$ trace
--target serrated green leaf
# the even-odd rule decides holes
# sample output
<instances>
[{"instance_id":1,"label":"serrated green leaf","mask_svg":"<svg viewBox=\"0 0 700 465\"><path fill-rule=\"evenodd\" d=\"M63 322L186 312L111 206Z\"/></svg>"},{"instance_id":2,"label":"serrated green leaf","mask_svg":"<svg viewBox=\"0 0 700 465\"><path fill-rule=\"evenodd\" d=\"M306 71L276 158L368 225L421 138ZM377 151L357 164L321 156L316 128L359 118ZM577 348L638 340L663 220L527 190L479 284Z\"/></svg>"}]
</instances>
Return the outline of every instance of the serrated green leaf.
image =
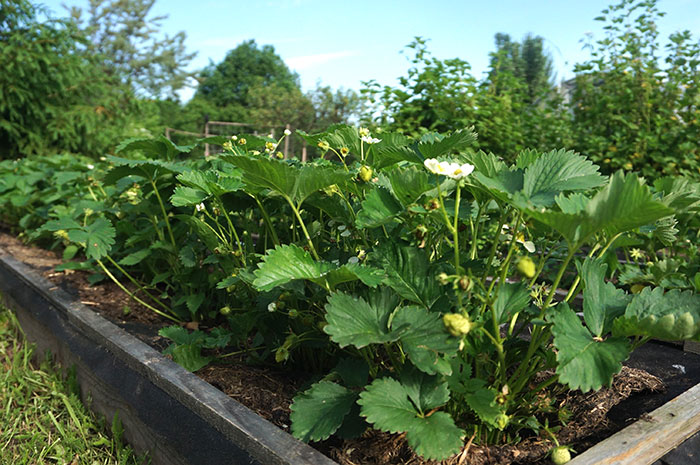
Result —
<instances>
[{"instance_id":1,"label":"serrated green leaf","mask_svg":"<svg viewBox=\"0 0 700 465\"><path fill-rule=\"evenodd\" d=\"M82 225L72 218L70 217L62 217L55 220L50 220L45 223L41 228L50 231L67 230L74 229L81 229Z\"/></svg>"},{"instance_id":2,"label":"serrated green leaf","mask_svg":"<svg viewBox=\"0 0 700 465\"><path fill-rule=\"evenodd\" d=\"M195 315L200 306L201 306L205 299L205 294L201 293L194 293L196 294L191 294L186 297L185 302L188 309L191 315Z\"/></svg>"},{"instance_id":3,"label":"serrated green leaf","mask_svg":"<svg viewBox=\"0 0 700 465\"><path fill-rule=\"evenodd\" d=\"M338 430L357 399L357 394L344 387L330 381L320 381L304 392L296 395L290 409L291 429L294 436L299 439L307 442L325 440Z\"/></svg>"},{"instance_id":4,"label":"serrated green leaf","mask_svg":"<svg viewBox=\"0 0 700 465\"><path fill-rule=\"evenodd\" d=\"M314 280L319 278L335 267L330 263L315 261L308 252L297 246L292 244L278 246L274 249L269 251L258 265L258 269L254 273L256 277L253 286L262 291L267 291L293 280L301 279Z\"/></svg>"},{"instance_id":5,"label":"serrated green leaf","mask_svg":"<svg viewBox=\"0 0 700 465\"><path fill-rule=\"evenodd\" d=\"M89 258L100 259L107 255L114 243L116 233L110 221L104 218L98 218L92 223L85 227L78 229L73 229L68 231L68 238L72 241L82 245L86 248L86 256Z\"/></svg>"},{"instance_id":6,"label":"serrated green leaf","mask_svg":"<svg viewBox=\"0 0 700 465\"><path fill-rule=\"evenodd\" d=\"M610 237L651 223L661 218L671 215L673 211L662 203L653 199L651 192L636 175L617 172L610 179L609 183L587 203L584 210L573 213L568 213L537 208L521 197L514 197L514 203L520 208L524 208L531 217L561 233L570 245L578 243L598 232L604 232Z\"/></svg>"},{"instance_id":7,"label":"serrated green leaf","mask_svg":"<svg viewBox=\"0 0 700 465\"><path fill-rule=\"evenodd\" d=\"M433 409L441 406L447 403L450 396L448 384L438 377L430 375L423 372L411 369L403 371L400 378L401 383L413 405L421 412L426 413Z\"/></svg>"},{"instance_id":8,"label":"serrated green leaf","mask_svg":"<svg viewBox=\"0 0 700 465\"><path fill-rule=\"evenodd\" d=\"M358 263L349 263L329 271L324 275L312 280L322 286L324 278L331 288L335 288L338 284L360 280L366 285L373 288L381 284L386 274L382 270L370 266L362 265Z\"/></svg>"},{"instance_id":9,"label":"serrated green leaf","mask_svg":"<svg viewBox=\"0 0 700 465\"><path fill-rule=\"evenodd\" d=\"M361 348L370 344L389 342L398 339L398 334L389 330L388 325L389 316L396 308L395 301L388 299L375 299L370 303L361 298L357 298L351 295L340 292L331 294L325 307L327 324L323 329L341 348L350 345Z\"/></svg>"},{"instance_id":10,"label":"serrated green leaf","mask_svg":"<svg viewBox=\"0 0 700 465\"><path fill-rule=\"evenodd\" d=\"M400 432L406 432L407 441L414 451L425 458L430 459L442 460L457 452L461 449L464 432L456 426L448 413L437 411L426 417L427 412L421 412L414 404L409 395L409 389L415 393L415 389L408 388L398 381L390 378L382 378L374 381L360 396L361 413L375 428L393 433ZM418 399L421 404L423 399Z\"/></svg>"},{"instance_id":11,"label":"serrated green leaf","mask_svg":"<svg viewBox=\"0 0 700 465\"><path fill-rule=\"evenodd\" d=\"M188 153L197 145L178 146L162 135L156 138L134 138L128 139L119 144L116 149L116 153L136 150L141 152L148 156L164 158L169 160L181 153Z\"/></svg>"},{"instance_id":12,"label":"serrated green leaf","mask_svg":"<svg viewBox=\"0 0 700 465\"><path fill-rule=\"evenodd\" d=\"M434 374L438 373L450 376L452 368L448 360L456 353L459 347L459 339L453 337L447 332L439 314L417 306L410 306L399 309L393 317L391 325L392 332L400 334L400 339L403 349L413 364L420 370L429 374Z\"/></svg>"},{"instance_id":13,"label":"serrated green leaf","mask_svg":"<svg viewBox=\"0 0 700 465\"><path fill-rule=\"evenodd\" d=\"M197 344L189 344L179 345L173 344L164 350L165 354L172 356L174 361L190 372L194 372L209 364L213 359L213 357L203 356L201 353L201 346Z\"/></svg>"},{"instance_id":14,"label":"serrated green leaf","mask_svg":"<svg viewBox=\"0 0 700 465\"><path fill-rule=\"evenodd\" d=\"M534 206L549 206L553 204L556 196L563 192L582 190L587 190L604 184L605 180L598 172L598 167L584 157L574 152L561 149L545 153L532 162L524 171L523 184L523 193Z\"/></svg>"},{"instance_id":15,"label":"serrated green leaf","mask_svg":"<svg viewBox=\"0 0 700 465\"><path fill-rule=\"evenodd\" d=\"M497 417L503 413L496 402L497 392L493 389L487 388L485 382L480 379L470 379L463 382L463 386L464 392L463 396L467 404L481 420L493 427L497 427Z\"/></svg>"},{"instance_id":16,"label":"serrated green leaf","mask_svg":"<svg viewBox=\"0 0 700 465\"><path fill-rule=\"evenodd\" d=\"M516 167L520 169L524 169L528 167L534 163L543 153L533 149L525 149L520 152L516 158Z\"/></svg>"},{"instance_id":17,"label":"serrated green leaf","mask_svg":"<svg viewBox=\"0 0 700 465\"><path fill-rule=\"evenodd\" d=\"M276 287L298 279L307 279L323 287L327 285L332 288L341 283L358 280L371 287L375 287L383 281L384 273L379 269L358 264L349 264L338 266L328 262L316 261L308 252L297 246L293 244L278 246L274 249L269 251L258 265L258 269L255 272L256 279L253 283L259 290L268 291Z\"/></svg>"},{"instance_id":18,"label":"serrated green leaf","mask_svg":"<svg viewBox=\"0 0 700 465\"><path fill-rule=\"evenodd\" d=\"M613 334L624 336L646 336L669 341L694 340L700 340L700 296L689 291L672 290L665 293L662 288L651 289L647 286L640 293L635 295L622 316L613 322Z\"/></svg>"},{"instance_id":19,"label":"serrated green leaf","mask_svg":"<svg viewBox=\"0 0 700 465\"><path fill-rule=\"evenodd\" d=\"M181 186L177 186L174 191L170 199L173 206L177 207L197 205L207 199L210 195L200 190L188 187Z\"/></svg>"},{"instance_id":20,"label":"serrated green leaf","mask_svg":"<svg viewBox=\"0 0 700 465\"><path fill-rule=\"evenodd\" d=\"M120 265L130 266L137 265L151 254L151 250L147 248L146 249L142 249L132 253L123 258L118 261Z\"/></svg>"},{"instance_id":21,"label":"serrated green leaf","mask_svg":"<svg viewBox=\"0 0 700 465\"><path fill-rule=\"evenodd\" d=\"M521 311L527 307L531 300L530 292L527 286L523 283L506 283L499 288L497 297L492 306L495 313L498 324L501 324L509 320L511 316Z\"/></svg>"},{"instance_id":22,"label":"serrated green leaf","mask_svg":"<svg viewBox=\"0 0 700 465\"><path fill-rule=\"evenodd\" d=\"M613 320L624 313L630 299L623 290L617 288L611 283L605 281L607 266L603 261L587 258L581 267L580 274L585 286L583 294L583 306L586 325L593 335L600 337L610 331Z\"/></svg>"},{"instance_id":23,"label":"serrated green leaf","mask_svg":"<svg viewBox=\"0 0 700 465\"><path fill-rule=\"evenodd\" d=\"M255 192L264 189L269 189L293 200L296 204L300 204L310 195L322 189L335 185L343 186L350 177L349 173L327 166L305 165L301 167L294 166L284 161L266 158L256 158L245 156L222 156L221 158L242 170L242 180L248 188Z\"/></svg>"},{"instance_id":24,"label":"serrated green leaf","mask_svg":"<svg viewBox=\"0 0 700 465\"><path fill-rule=\"evenodd\" d=\"M243 185L239 177L232 175L225 175L219 171L211 170L206 171L194 170L190 170L182 173L177 176L177 180L185 186L202 192L208 195L213 195L220 196L226 193L238 191Z\"/></svg>"},{"instance_id":25,"label":"serrated green leaf","mask_svg":"<svg viewBox=\"0 0 700 465\"><path fill-rule=\"evenodd\" d=\"M584 392L591 390L597 390L606 385L610 385L614 374L618 373L622 367L622 362L628 358L630 351L630 344L626 338L612 337L605 340L595 340L591 334L582 324L579 318L569 307L566 303L559 303L548 319L553 323L552 330L554 337L554 345L557 350L557 372L560 381L572 389L579 389Z\"/></svg>"},{"instance_id":26,"label":"serrated green leaf","mask_svg":"<svg viewBox=\"0 0 700 465\"><path fill-rule=\"evenodd\" d=\"M470 128L456 131L449 135L445 136L435 134L436 137L430 138L422 138L417 147L418 151L422 154L424 158L436 158L449 155L454 152L458 152L471 147L475 144L477 137L473 130Z\"/></svg>"},{"instance_id":27,"label":"serrated green leaf","mask_svg":"<svg viewBox=\"0 0 700 465\"><path fill-rule=\"evenodd\" d=\"M186 166L181 163L177 163L153 159L131 159L112 156L108 156L108 160L114 164L114 168L109 170L103 179L103 181L106 185L110 185L114 184L121 179L128 176L138 176L150 180L154 180L159 176L165 174L174 174L183 172Z\"/></svg>"},{"instance_id":28,"label":"serrated green leaf","mask_svg":"<svg viewBox=\"0 0 700 465\"><path fill-rule=\"evenodd\" d=\"M385 282L401 296L413 302L418 303L429 309L433 304L443 293L436 279L431 278L436 275L431 272L430 264L426 252L422 249L392 242L384 244L374 252L380 262L387 275Z\"/></svg>"},{"instance_id":29,"label":"serrated green leaf","mask_svg":"<svg viewBox=\"0 0 700 465\"><path fill-rule=\"evenodd\" d=\"M357 213L356 226L359 228L372 228L381 226L390 222L400 213L404 210L396 198L386 189L377 186L370 190L362 204L362 209Z\"/></svg>"},{"instance_id":30,"label":"serrated green leaf","mask_svg":"<svg viewBox=\"0 0 700 465\"><path fill-rule=\"evenodd\" d=\"M410 166L406 167L396 167L386 172L385 173L391 185L393 193L402 205L405 207L418 201L423 194L435 187L431 180L431 176L424 167Z\"/></svg>"}]
</instances>

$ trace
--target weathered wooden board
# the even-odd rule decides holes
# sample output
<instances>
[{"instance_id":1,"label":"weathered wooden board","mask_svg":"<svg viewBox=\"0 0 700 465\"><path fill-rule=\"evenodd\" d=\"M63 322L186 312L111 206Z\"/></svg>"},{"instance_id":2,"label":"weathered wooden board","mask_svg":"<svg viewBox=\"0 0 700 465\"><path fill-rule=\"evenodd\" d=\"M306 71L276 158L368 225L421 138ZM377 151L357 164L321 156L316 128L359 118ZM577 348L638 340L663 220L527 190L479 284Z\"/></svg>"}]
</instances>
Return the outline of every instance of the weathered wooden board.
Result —
<instances>
[{"instance_id":1,"label":"weathered wooden board","mask_svg":"<svg viewBox=\"0 0 700 465\"><path fill-rule=\"evenodd\" d=\"M700 430L700 385L697 385L616 434L599 443L584 453L574 458L569 464L574 465L648 465L653 463L687 439Z\"/></svg>"},{"instance_id":2,"label":"weathered wooden board","mask_svg":"<svg viewBox=\"0 0 700 465\"><path fill-rule=\"evenodd\" d=\"M28 338L37 344L39 353L49 349L56 360L66 367L75 366L83 398L89 397L94 410L110 419L117 412L125 428L125 437L138 452L149 451L153 465L218 464L331 465L335 462L263 419L247 408L185 370L150 347L82 305L0 249L0 292L6 305L14 310Z\"/></svg>"}]
</instances>

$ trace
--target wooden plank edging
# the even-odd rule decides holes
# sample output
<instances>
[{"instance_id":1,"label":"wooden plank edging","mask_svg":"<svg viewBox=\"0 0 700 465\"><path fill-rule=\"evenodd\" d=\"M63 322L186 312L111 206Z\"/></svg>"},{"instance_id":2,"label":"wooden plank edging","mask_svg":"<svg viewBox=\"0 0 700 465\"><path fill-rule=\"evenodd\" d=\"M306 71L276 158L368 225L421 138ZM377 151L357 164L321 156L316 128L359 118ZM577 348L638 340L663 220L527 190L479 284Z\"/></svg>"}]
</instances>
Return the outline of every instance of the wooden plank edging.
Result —
<instances>
[{"instance_id":1,"label":"wooden plank edging","mask_svg":"<svg viewBox=\"0 0 700 465\"><path fill-rule=\"evenodd\" d=\"M647 465L651 464L682 443L688 438L700 430L700 383L612 436L602 441L570 461L568 465Z\"/></svg>"}]
</instances>

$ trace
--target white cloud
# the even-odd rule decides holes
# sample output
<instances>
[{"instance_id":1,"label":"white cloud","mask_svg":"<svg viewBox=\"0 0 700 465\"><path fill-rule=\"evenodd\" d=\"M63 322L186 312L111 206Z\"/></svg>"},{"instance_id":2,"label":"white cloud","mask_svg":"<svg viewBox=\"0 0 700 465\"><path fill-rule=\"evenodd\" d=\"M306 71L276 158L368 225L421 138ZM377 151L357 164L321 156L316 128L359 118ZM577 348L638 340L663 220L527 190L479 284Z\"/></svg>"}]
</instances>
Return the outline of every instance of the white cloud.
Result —
<instances>
[{"instance_id":1,"label":"white cloud","mask_svg":"<svg viewBox=\"0 0 700 465\"><path fill-rule=\"evenodd\" d=\"M298 71L313 67L334 60L351 56L355 56L359 54L357 51L341 51L337 52L325 53L318 54L294 57L285 60L287 65L291 68Z\"/></svg>"}]
</instances>

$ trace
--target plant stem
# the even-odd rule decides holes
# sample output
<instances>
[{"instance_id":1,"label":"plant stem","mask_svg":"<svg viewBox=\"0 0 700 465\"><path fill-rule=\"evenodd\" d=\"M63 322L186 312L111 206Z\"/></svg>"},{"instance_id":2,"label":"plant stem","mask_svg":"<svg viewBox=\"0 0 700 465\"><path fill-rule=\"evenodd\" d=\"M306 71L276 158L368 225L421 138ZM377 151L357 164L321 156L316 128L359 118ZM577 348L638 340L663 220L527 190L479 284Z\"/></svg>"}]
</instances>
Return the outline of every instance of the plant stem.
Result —
<instances>
[{"instance_id":1,"label":"plant stem","mask_svg":"<svg viewBox=\"0 0 700 465\"><path fill-rule=\"evenodd\" d=\"M298 221L306 239L311 252L315 259L320 261L320 258L311 239L307 229L303 220L300 215L299 209L295 206L292 200L286 195L285 198L291 207Z\"/></svg>"},{"instance_id":2,"label":"plant stem","mask_svg":"<svg viewBox=\"0 0 700 465\"><path fill-rule=\"evenodd\" d=\"M176 248L176 243L167 214L165 209L164 204L160 195L155 181L151 180L150 182L153 188L154 193L159 203L162 214L165 221L165 224L171 240L172 245Z\"/></svg>"},{"instance_id":3,"label":"plant stem","mask_svg":"<svg viewBox=\"0 0 700 465\"><path fill-rule=\"evenodd\" d=\"M115 261L110 255L106 255L107 260L121 272L131 282L136 285L139 290L146 294L149 298L155 302L165 310L170 313L172 313L171 308L165 304L159 299L150 294L144 287Z\"/></svg>"},{"instance_id":4,"label":"plant stem","mask_svg":"<svg viewBox=\"0 0 700 465\"><path fill-rule=\"evenodd\" d=\"M280 244L278 237L272 225L271 220L266 210L257 195L252 195L258 205L261 211L264 220L271 237L275 246Z\"/></svg>"},{"instance_id":5,"label":"plant stem","mask_svg":"<svg viewBox=\"0 0 700 465\"><path fill-rule=\"evenodd\" d=\"M115 284L134 300L159 315L172 321L177 323L181 323L182 321L175 317L167 314L152 306L142 300L126 288L107 268L101 260L95 259L102 269Z\"/></svg>"}]
</instances>

